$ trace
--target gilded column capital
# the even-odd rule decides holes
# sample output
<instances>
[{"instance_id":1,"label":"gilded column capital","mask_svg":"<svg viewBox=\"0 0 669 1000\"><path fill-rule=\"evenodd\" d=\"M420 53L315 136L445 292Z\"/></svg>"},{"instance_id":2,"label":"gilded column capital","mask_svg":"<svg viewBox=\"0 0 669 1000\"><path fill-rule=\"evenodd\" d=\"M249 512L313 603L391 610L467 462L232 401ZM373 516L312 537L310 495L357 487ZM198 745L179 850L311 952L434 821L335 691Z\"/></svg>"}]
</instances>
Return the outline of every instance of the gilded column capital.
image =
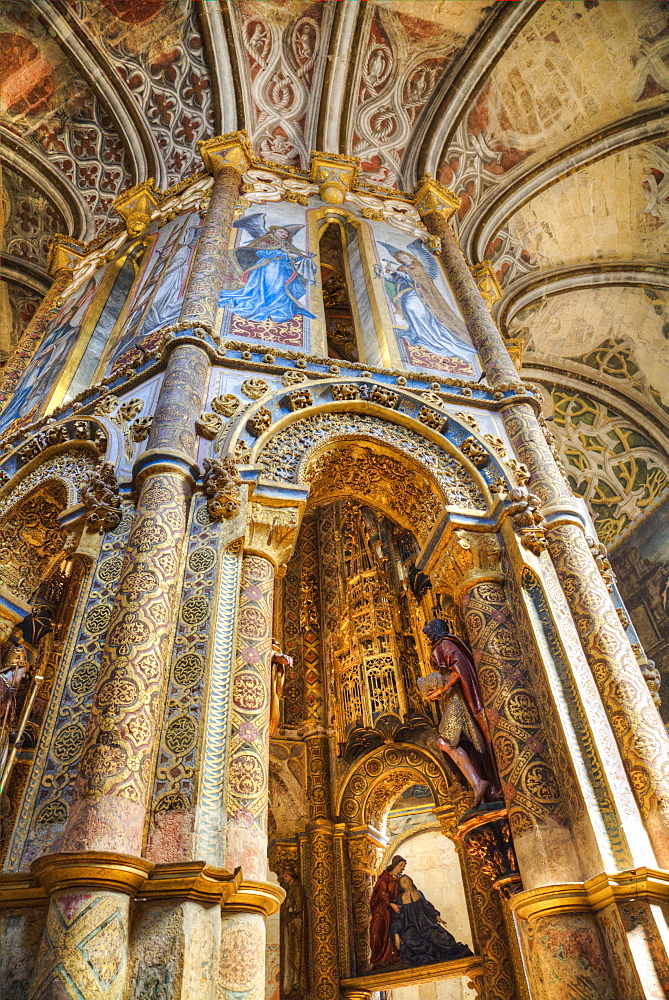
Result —
<instances>
[{"instance_id":1,"label":"gilded column capital","mask_svg":"<svg viewBox=\"0 0 669 1000\"><path fill-rule=\"evenodd\" d=\"M483 533L451 528L447 526L442 542L436 549L434 558L425 569L431 579L435 591L449 593L455 602L459 603L466 592L478 583L485 581L499 581L503 580L500 568L500 544L495 534L487 532Z\"/></svg>"},{"instance_id":2,"label":"gilded column capital","mask_svg":"<svg viewBox=\"0 0 669 1000\"><path fill-rule=\"evenodd\" d=\"M277 570L289 560L296 540L300 521L300 510L298 506L271 506L262 502L254 501L249 504L245 548L246 552L258 554L270 560Z\"/></svg>"},{"instance_id":3,"label":"gilded column capital","mask_svg":"<svg viewBox=\"0 0 669 1000\"><path fill-rule=\"evenodd\" d=\"M495 303L501 299L503 295L503 291L491 262L486 259L476 264L471 265L470 270L483 297L490 310Z\"/></svg>"},{"instance_id":4,"label":"gilded column capital","mask_svg":"<svg viewBox=\"0 0 669 1000\"><path fill-rule=\"evenodd\" d=\"M430 176L425 174L421 179L412 194L412 200L415 207L422 217L431 213L438 213L443 216L446 223L460 206L460 198L452 191Z\"/></svg>"},{"instance_id":5,"label":"gilded column capital","mask_svg":"<svg viewBox=\"0 0 669 1000\"><path fill-rule=\"evenodd\" d=\"M224 167L231 167L241 175L252 166L255 161L255 157L248 133L244 129L211 138L198 142L198 148L207 170L215 176Z\"/></svg>"},{"instance_id":6,"label":"gilded column capital","mask_svg":"<svg viewBox=\"0 0 669 1000\"><path fill-rule=\"evenodd\" d=\"M78 254L69 246L64 242L64 238L57 236L51 241L47 261L47 270L49 274L55 278L58 278L61 285L61 290L69 281L73 275L73 269L77 261L83 259L83 254Z\"/></svg>"},{"instance_id":7,"label":"gilded column capital","mask_svg":"<svg viewBox=\"0 0 669 1000\"><path fill-rule=\"evenodd\" d=\"M113 203L112 207L121 217L125 223L128 236L133 237L139 236L145 231L151 220L152 211L159 205L160 196L155 187L155 182L152 177L120 195Z\"/></svg>"},{"instance_id":8,"label":"gilded column capital","mask_svg":"<svg viewBox=\"0 0 669 1000\"><path fill-rule=\"evenodd\" d=\"M285 891L279 884L258 880L242 880L236 890L225 901L223 908L226 913L237 912L257 913L267 918L278 910L286 895Z\"/></svg>"},{"instance_id":9,"label":"gilded column capital","mask_svg":"<svg viewBox=\"0 0 669 1000\"><path fill-rule=\"evenodd\" d=\"M345 201L347 192L355 186L358 177L360 163L359 158L340 154L312 151L310 159L310 178L312 182L318 185L320 198L328 204L341 205Z\"/></svg>"}]
</instances>

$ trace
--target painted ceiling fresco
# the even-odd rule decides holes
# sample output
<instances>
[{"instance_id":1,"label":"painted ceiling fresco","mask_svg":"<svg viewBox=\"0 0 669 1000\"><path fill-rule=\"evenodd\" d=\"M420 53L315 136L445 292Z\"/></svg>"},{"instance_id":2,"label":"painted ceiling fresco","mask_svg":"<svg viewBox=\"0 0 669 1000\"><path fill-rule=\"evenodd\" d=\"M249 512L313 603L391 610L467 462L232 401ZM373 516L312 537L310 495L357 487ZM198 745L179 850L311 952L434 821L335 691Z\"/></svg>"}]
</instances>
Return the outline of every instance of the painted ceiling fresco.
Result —
<instances>
[{"instance_id":1,"label":"painted ceiling fresco","mask_svg":"<svg viewBox=\"0 0 669 1000\"><path fill-rule=\"evenodd\" d=\"M259 154L286 167L306 168L312 148L358 156L364 180L410 190L425 171L439 177L463 199L455 221L460 241L472 262L490 258L506 294L494 309L504 335L524 349L525 371L582 378L584 368L646 408L652 421L666 421L669 404L669 264L669 4L664 0L423 0L95 0L7 0L0 6L0 127L5 152L2 177L3 295L9 296L14 340L49 282L45 266L49 238L58 231L86 241L116 221L112 205L120 191L153 175L161 189L200 169L197 141L214 134L246 127ZM624 380L610 372L622 363ZM618 350L628 361L610 361Z\"/></svg>"}]
</instances>

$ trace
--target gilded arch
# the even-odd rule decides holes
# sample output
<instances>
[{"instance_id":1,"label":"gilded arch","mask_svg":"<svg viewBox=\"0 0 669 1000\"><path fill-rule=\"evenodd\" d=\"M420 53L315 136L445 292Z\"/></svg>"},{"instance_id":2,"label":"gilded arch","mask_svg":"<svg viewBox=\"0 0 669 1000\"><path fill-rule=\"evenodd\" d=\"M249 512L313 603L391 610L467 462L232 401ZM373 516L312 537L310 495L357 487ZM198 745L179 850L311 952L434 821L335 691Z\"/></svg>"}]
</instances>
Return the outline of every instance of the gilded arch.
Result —
<instances>
[{"instance_id":1,"label":"gilded arch","mask_svg":"<svg viewBox=\"0 0 669 1000\"><path fill-rule=\"evenodd\" d=\"M353 827L370 827L380 831L393 801L401 792L412 784L420 783L428 787L437 806L446 805L449 800L449 781L445 767L432 752L422 747L411 744L398 744L379 747L354 763L343 780L336 807L337 814Z\"/></svg>"}]
</instances>

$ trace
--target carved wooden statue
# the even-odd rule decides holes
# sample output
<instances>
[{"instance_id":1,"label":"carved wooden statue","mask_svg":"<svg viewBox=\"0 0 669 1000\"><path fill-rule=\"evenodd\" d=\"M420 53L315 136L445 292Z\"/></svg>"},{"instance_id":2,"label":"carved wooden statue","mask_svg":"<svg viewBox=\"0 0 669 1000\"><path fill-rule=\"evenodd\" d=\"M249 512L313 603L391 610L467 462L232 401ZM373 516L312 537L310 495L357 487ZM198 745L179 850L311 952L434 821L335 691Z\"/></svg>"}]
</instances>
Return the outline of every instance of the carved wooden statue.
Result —
<instances>
[{"instance_id":1,"label":"carved wooden statue","mask_svg":"<svg viewBox=\"0 0 669 1000\"><path fill-rule=\"evenodd\" d=\"M493 761L489 731L474 665L469 651L461 639L449 632L447 624L439 619L434 619L422 629L432 644L430 663L435 670L417 682L422 697L427 700L440 702L439 745L464 777L474 793L474 806L496 799L499 795L498 781Z\"/></svg>"}]
</instances>

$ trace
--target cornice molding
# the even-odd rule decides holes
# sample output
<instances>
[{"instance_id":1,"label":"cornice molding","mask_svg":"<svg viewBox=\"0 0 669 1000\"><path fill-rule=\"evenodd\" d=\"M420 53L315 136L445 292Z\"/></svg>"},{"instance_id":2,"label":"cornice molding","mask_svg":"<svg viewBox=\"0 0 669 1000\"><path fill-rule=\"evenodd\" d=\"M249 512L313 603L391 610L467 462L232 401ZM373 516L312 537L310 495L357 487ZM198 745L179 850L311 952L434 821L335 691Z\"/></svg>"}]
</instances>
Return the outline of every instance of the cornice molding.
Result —
<instances>
[{"instance_id":1,"label":"cornice molding","mask_svg":"<svg viewBox=\"0 0 669 1000\"><path fill-rule=\"evenodd\" d=\"M65 891L91 891L116 892L149 901L168 900L175 902L190 900L207 905L218 904L231 912L246 912L259 913L266 917L277 911L286 894L279 884L244 879L240 867L233 872L198 861L155 864L143 858L110 852L51 853L36 859L31 866L30 873L0 872L0 910L18 907L29 907L46 904L50 896Z\"/></svg>"},{"instance_id":2,"label":"cornice molding","mask_svg":"<svg viewBox=\"0 0 669 1000\"><path fill-rule=\"evenodd\" d=\"M607 907L634 899L665 906L669 898L669 872L641 867L636 869L610 874L602 873L586 881L539 887L519 893L511 898L508 903L515 915L521 919L531 921L540 917L579 912L597 912Z\"/></svg>"},{"instance_id":3,"label":"cornice molding","mask_svg":"<svg viewBox=\"0 0 669 1000\"><path fill-rule=\"evenodd\" d=\"M103 48L88 32L85 26L65 0L53 0L48 4L31 0L38 17L51 33L96 96L102 101L114 123L124 144L130 165L133 183L139 183L153 176L161 187L167 182L167 173L157 140L144 115L113 63Z\"/></svg>"},{"instance_id":4,"label":"cornice molding","mask_svg":"<svg viewBox=\"0 0 669 1000\"><path fill-rule=\"evenodd\" d=\"M466 255L475 261L482 259L489 242L509 218L540 193L571 175L621 150L652 140L669 136L669 122L666 99L611 122L602 128L562 147L548 157L537 162L537 156L531 156L509 172L501 183L489 189L465 220L459 234L461 244Z\"/></svg>"}]
</instances>

